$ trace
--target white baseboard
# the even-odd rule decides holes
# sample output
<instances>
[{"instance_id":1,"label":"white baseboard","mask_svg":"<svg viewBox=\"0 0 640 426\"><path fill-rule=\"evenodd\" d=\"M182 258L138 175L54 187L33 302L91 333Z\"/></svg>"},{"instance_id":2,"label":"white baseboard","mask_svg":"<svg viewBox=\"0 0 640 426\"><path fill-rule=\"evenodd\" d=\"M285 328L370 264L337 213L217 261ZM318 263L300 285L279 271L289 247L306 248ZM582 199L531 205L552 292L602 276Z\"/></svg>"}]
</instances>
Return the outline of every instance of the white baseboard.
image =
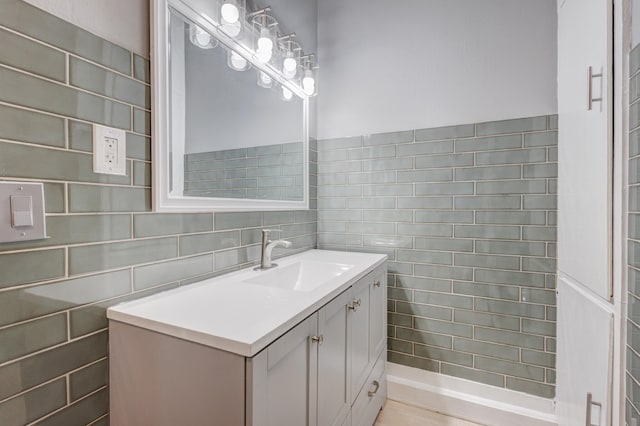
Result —
<instances>
[{"instance_id":1,"label":"white baseboard","mask_svg":"<svg viewBox=\"0 0 640 426\"><path fill-rule=\"evenodd\" d=\"M477 423L494 426L548 426L557 425L553 400L530 395L467 380L391 363L387 363L388 395L389 399L412 405Z\"/></svg>"}]
</instances>

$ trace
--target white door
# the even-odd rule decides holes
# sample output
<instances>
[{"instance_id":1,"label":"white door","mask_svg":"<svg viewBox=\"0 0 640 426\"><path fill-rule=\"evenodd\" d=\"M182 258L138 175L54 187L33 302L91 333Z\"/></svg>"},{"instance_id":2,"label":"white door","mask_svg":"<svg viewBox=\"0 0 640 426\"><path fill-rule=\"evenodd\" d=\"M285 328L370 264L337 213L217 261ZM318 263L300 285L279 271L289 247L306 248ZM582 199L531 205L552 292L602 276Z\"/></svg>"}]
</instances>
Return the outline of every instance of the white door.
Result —
<instances>
[{"instance_id":1,"label":"white door","mask_svg":"<svg viewBox=\"0 0 640 426\"><path fill-rule=\"evenodd\" d=\"M589 424L603 426L611 424L612 332L612 195L612 33L613 0L558 0L558 101L559 123L558 160L558 249L557 384L556 394L558 421L561 426L569 426Z\"/></svg>"},{"instance_id":2,"label":"white door","mask_svg":"<svg viewBox=\"0 0 640 426\"><path fill-rule=\"evenodd\" d=\"M608 300L612 297L611 285L612 229L612 116L611 112L612 62L612 0L558 0L558 99L559 121L558 166L558 269L601 298ZM592 77L588 78L590 68Z\"/></svg>"},{"instance_id":3,"label":"white door","mask_svg":"<svg viewBox=\"0 0 640 426\"><path fill-rule=\"evenodd\" d=\"M349 392L350 378L348 360L348 313L347 306L351 299L351 289L331 301L318 312L318 333L322 340L318 346L318 425L329 426L338 426L342 425L350 409Z\"/></svg>"}]
</instances>

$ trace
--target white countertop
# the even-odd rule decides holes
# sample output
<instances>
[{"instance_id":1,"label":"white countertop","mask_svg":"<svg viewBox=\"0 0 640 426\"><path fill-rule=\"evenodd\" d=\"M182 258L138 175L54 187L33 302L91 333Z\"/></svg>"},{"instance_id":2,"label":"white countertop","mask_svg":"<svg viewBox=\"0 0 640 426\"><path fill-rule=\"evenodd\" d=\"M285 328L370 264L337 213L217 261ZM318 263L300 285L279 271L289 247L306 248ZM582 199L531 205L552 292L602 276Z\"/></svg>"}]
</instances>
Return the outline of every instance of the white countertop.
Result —
<instances>
[{"instance_id":1,"label":"white countertop","mask_svg":"<svg viewBox=\"0 0 640 426\"><path fill-rule=\"evenodd\" d=\"M305 252L275 260L279 267L268 271L254 271L252 267L112 307L107 310L109 320L117 321L249 357L253 356L276 339L386 260L386 255L364 253L310 250ZM296 291L288 289L269 287L245 282L300 261L317 261L353 265L350 269L311 291Z\"/></svg>"}]
</instances>

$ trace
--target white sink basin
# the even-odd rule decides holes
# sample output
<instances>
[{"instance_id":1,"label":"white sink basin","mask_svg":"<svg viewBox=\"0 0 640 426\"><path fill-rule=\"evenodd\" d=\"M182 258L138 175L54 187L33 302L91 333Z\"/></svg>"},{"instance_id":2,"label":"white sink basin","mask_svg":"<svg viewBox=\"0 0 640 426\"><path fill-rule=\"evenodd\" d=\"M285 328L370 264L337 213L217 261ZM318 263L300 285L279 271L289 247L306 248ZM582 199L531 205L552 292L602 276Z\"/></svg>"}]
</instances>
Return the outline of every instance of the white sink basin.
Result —
<instances>
[{"instance_id":1,"label":"white sink basin","mask_svg":"<svg viewBox=\"0 0 640 426\"><path fill-rule=\"evenodd\" d=\"M355 266L353 265L331 263L307 260L302 260L291 264L277 267L271 270L265 271L258 271L255 277L244 280L245 283L260 285L275 288L305 292L309 292L341 275Z\"/></svg>"}]
</instances>

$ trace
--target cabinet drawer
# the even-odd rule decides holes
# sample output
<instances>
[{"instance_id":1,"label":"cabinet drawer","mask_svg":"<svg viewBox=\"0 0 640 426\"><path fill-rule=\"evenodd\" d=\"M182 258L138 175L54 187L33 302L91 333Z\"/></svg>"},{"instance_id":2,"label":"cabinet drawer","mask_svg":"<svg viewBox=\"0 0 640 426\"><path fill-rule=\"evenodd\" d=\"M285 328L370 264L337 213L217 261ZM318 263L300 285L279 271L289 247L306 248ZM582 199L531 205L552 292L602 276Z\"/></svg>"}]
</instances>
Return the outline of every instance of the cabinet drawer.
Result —
<instances>
[{"instance_id":1,"label":"cabinet drawer","mask_svg":"<svg viewBox=\"0 0 640 426\"><path fill-rule=\"evenodd\" d=\"M386 399L387 393L386 368L386 351L383 351L378 359L359 394L352 406L352 426L372 426Z\"/></svg>"}]
</instances>

